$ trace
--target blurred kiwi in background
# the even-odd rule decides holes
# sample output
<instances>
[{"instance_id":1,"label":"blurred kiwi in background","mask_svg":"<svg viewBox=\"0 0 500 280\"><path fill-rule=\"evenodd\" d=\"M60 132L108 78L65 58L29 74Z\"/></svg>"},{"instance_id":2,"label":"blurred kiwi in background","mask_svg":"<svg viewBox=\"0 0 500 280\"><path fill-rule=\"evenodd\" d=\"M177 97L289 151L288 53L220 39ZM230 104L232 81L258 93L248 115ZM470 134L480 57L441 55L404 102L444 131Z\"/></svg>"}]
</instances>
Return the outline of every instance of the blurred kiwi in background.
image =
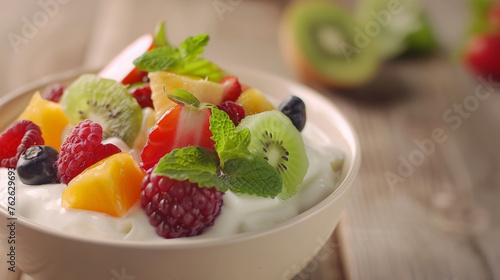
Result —
<instances>
[{"instance_id":1,"label":"blurred kiwi in background","mask_svg":"<svg viewBox=\"0 0 500 280\"><path fill-rule=\"evenodd\" d=\"M328 87L346 90L360 88L374 79L383 63L387 61L403 57L420 57L432 54L438 47L432 27L423 8L418 1L378 0L359 0L354 7L347 7L338 2L331 0L297 0L289 2L281 19L280 44L284 59L291 68L305 81L317 82Z\"/></svg>"}]
</instances>

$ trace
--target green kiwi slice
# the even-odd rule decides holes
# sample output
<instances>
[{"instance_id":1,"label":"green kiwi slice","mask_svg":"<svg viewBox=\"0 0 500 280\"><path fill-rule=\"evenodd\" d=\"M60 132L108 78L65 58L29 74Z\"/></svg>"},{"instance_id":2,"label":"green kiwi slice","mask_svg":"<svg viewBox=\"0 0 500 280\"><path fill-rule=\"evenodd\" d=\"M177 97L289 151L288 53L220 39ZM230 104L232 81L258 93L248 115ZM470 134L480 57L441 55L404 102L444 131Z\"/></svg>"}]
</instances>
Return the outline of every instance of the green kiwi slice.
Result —
<instances>
[{"instance_id":1,"label":"green kiwi slice","mask_svg":"<svg viewBox=\"0 0 500 280\"><path fill-rule=\"evenodd\" d=\"M61 100L62 108L69 120L71 124L75 125L84 120L89 119L100 124L103 128L104 134L104 138L115 137L122 139L131 148L140 131L142 122L142 112L141 108L135 99L131 96L123 85L113 80L101 78L92 74L84 74L71 84L65 91Z\"/></svg>"},{"instance_id":2,"label":"green kiwi slice","mask_svg":"<svg viewBox=\"0 0 500 280\"><path fill-rule=\"evenodd\" d=\"M307 79L318 81L328 85L340 88L351 88L360 86L369 81L376 74L381 58L375 41L369 36L365 32L352 15L338 4L330 1L294 1L288 6L283 16L281 28L281 45L285 59L296 71Z\"/></svg>"},{"instance_id":3,"label":"green kiwi slice","mask_svg":"<svg viewBox=\"0 0 500 280\"><path fill-rule=\"evenodd\" d=\"M277 196L282 199L287 199L293 196L299 188L307 171L309 164L301 134L286 115L277 110L273 110L245 117L237 127L240 130L246 128L250 129L251 137L251 142L248 148L250 152L261 156L277 169L282 178L283 184L283 191Z\"/></svg>"}]
</instances>

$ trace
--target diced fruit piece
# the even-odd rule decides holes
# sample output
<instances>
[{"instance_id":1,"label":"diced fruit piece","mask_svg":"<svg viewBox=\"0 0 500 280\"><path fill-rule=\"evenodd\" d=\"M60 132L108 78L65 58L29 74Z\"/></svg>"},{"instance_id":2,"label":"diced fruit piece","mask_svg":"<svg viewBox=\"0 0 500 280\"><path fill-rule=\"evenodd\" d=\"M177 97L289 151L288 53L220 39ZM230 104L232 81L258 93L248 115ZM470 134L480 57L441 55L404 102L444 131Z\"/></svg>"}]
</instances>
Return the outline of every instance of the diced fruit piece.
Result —
<instances>
[{"instance_id":1,"label":"diced fruit piece","mask_svg":"<svg viewBox=\"0 0 500 280\"><path fill-rule=\"evenodd\" d=\"M16 169L21 182L28 185L38 185L54 183L57 181L57 169L56 162L58 158L58 153L52 146L46 146L36 145L29 148L24 152L22 154L18 161Z\"/></svg>"},{"instance_id":2,"label":"diced fruit piece","mask_svg":"<svg viewBox=\"0 0 500 280\"><path fill-rule=\"evenodd\" d=\"M235 76L228 76L224 78L219 82L224 86L223 90L223 94L222 101L220 102L231 101L236 101L241 94L242 92L242 88L237 77Z\"/></svg>"},{"instance_id":3,"label":"diced fruit piece","mask_svg":"<svg viewBox=\"0 0 500 280\"><path fill-rule=\"evenodd\" d=\"M139 82L143 82L145 77L147 76L147 72L137 69L133 62L136 58L153 48L153 36L149 33L138 38L117 55L111 62L100 71L98 75L103 78L110 79L123 83L125 85L133 84Z\"/></svg>"},{"instance_id":4,"label":"diced fruit piece","mask_svg":"<svg viewBox=\"0 0 500 280\"><path fill-rule=\"evenodd\" d=\"M57 161L58 177L61 183L67 184L75 177L82 172L88 167L101 160L114 154L121 152L121 150L116 146L110 143L104 144L101 142L103 137L103 129L99 124L86 119L73 128L63 144L62 143L60 154Z\"/></svg>"},{"instance_id":5,"label":"diced fruit piece","mask_svg":"<svg viewBox=\"0 0 500 280\"><path fill-rule=\"evenodd\" d=\"M250 88L243 92L237 100L236 103L240 104L243 108L246 114L246 115L250 115L260 113L266 111L272 110L276 110L276 109L267 98L264 97L261 92L254 88Z\"/></svg>"},{"instance_id":6,"label":"diced fruit piece","mask_svg":"<svg viewBox=\"0 0 500 280\"><path fill-rule=\"evenodd\" d=\"M226 101L217 106L219 109L227 113L234 124L236 127L246 115L244 110L242 106L235 102L231 101Z\"/></svg>"},{"instance_id":7,"label":"diced fruit piece","mask_svg":"<svg viewBox=\"0 0 500 280\"><path fill-rule=\"evenodd\" d=\"M214 141L210 139L212 136L209 120L212 112L208 108L200 109L187 105L176 105L163 115L152 130L145 146L141 154L142 162L142 166L146 171L157 164L161 157L175 149L190 146L197 146L204 147L208 150L214 151Z\"/></svg>"},{"instance_id":8,"label":"diced fruit piece","mask_svg":"<svg viewBox=\"0 0 500 280\"><path fill-rule=\"evenodd\" d=\"M137 101L141 108L145 108L148 107L154 109L153 100L152 102L151 95L151 89L149 85L150 84L146 84L142 87L134 88L131 94Z\"/></svg>"},{"instance_id":9,"label":"diced fruit piece","mask_svg":"<svg viewBox=\"0 0 500 280\"><path fill-rule=\"evenodd\" d=\"M283 100L281 104L279 105L278 109L289 118L297 129L297 130L302 131L305 125L306 121L306 111L305 104L302 99L296 96L289 96L287 99Z\"/></svg>"},{"instance_id":10,"label":"diced fruit piece","mask_svg":"<svg viewBox=\"0 0 500 280\"><path fill-rule=\"evenodd\" d=\"M116 217L121 217L140 199L141 185L144 173L129 153L120 152L102 160L89 167L82 173L75 177L63 191L61 205L67 208L87 210L104 213Z\"/></svg>"},{"instance_id":11,"label":"diced fruit piece","mask_svg":"<svg viewBox=\"0 0 500 280\"><path fill-rule=\"evenodd\" d=\"M500 34L486 34L482 35L475 35L469 43L466 53L465 59L469 68L477 74L486 78L490 77L495 80L500 80Z\"/></svg>"},{"instance_id":12,"label":"diced fruit piece","mask_svg":"<svg viewBox=\"0 0 500 280\"><path fill-rule=\"evenodd\" d=\"M141 205L149 219L151 225L156 228L157 235L167 238L189 237L198 235L204 232L208 227L212 226L217 216L220 214L223 203L222 197L224 193L218 190L214 187L208 188L201 188L196 184L185 181L178 181L162 176L155 174L151 169L143 180L141 191Z\"/></svg>"},{"instance_id":13,"label":"diced fruit piece","mask_svg":"<svg viewBox=\"0 0 500 280\"><path fill-rule=\"evenodd\" d=\"M61 100L63 110L72 124L77 124L85 119L89 119L100 124L104 130L104 138L115 137L122 139L131 148L141 128L142 118L142 113L141 108L135 99L131 96L123 85L113 80L106 79L90 74L85 74L80 77L67 88Z\"/></svg>"},{"instance_id":14,"label":"diced fruit piece","mask_svg":"<svg viewBox=\"0 0 500 280\"><path fill-rule=\"evenodd\" d=\"M55 102L59 102L61 97L62 97L64 90L64 86L60 84L56 83L57 84L52 84L45 88L41 95L43 99L49 100Z\"/></svg>"},{"instance_id":15,"label":"diced fruit piece","mask_svg":"<svg viewBox=\"0 0 500 280\"><path fill-rule=\"evenodd\" d=\"M247 128L251 131L251 142L248 148L250 152L261 156L268 161L270 165L274 166L282 177L283 183L283 191L277 196L282 199L287 199L293 196L298 190L308 169L309 164L301 134L292 123L289 118L279 111L273 110L250 116L243 119L237 129L241 130Z\"/></svg>"},{"instance_id":16,"label":"diced fruit piece","mask_svg":"<svg viewBox=\"0 0 500 280\"><path fill-rule=\"evenodd\" d=\"M222 99L223 89L223 85L221 84L201 79L201 78L185 76L163 71L153 72L149 74L150 81L150 85L152 92L152 97L157 119L158 120L171 108L177 104L170 99L164 94L166 93L170 94L170 89L178 89L178 88L186 90L191 93L201 101L214 104L220 104Z\"/></svg>"},{"instance_id":17,"label":"diced fruit piece","mask_svg":"<svg viewBox=\"0 0 500 280\"><path fill-rule=\"evenodd\" d=\"M286 9L282 18L281 31L281 48L285 59L298 75L309 81L315 81L338 88L352 88L361 86L371 80L374 76L382 58L374 40L364 39L358 39L359 35L352 30L357 24L353 16L334 1L294 1ZM360 41L364 43L362 49L358 42Z\"/></svg>"},{"instance_id":18,"label":"diced fruit piece","mask_svg":"<svg viewBox=\"0 0 500 280\"><path fill-rule=\"evenodd\" d=\"M18 160L23 152L33 145L43 145L44 141L41 130L38 126L31 121L27 120L21 120L15 122L4 132L0 135L0 167L16 167Z\"/></svg>"},{"instance_id":19,"label":"diced fruit piece","mask_svg":"<svg viewBox=\"0 0 500 280\"><path fill-rule=\"evenodd\" d=\"M42 136L46 145L50 146L59 151L61 144L61 135L64 128L68 125L69 121L62 109L60 104L49 100L43 99L37 91L32 97L29 104L17 119L20 120L29 120L38 125L42 132Z\"/></svg>"}]
</instances>

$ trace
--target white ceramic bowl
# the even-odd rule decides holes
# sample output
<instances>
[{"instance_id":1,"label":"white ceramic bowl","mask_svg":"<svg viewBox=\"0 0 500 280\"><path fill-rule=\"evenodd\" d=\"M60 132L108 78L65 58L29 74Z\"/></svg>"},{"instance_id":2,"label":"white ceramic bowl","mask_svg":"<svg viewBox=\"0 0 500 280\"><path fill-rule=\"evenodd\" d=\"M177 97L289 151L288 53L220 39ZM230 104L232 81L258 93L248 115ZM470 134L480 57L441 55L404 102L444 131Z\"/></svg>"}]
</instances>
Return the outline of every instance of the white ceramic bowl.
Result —
<instances>
[{"instance_id":1,"label":"white ceramic bowl","mask_svg":"<svg viewBox=\"0 0 500 280\"><path fill-rule=\"evenodd\" d=\"M31 221L21 216L17 217L15 234L16 238L16 267L37 280L90 280L131 279L142 280L171 279L200 280L289 279L313 258L331 235L347 202L352 185L360 164L360 154L358 141L352 128L336 107L326 98L309 88L276 76L255 71L237 70L232 71L243 81L280 100L291 94L298 96L304 100L308 109L308 122L313 122L327 134L333 144L345 152L346 156L339 187L319 204L287 221L261 230L233 235L228 237L216 237L178 240L175 244L134 242L130 241L101 241L83 237L77 237L65 232L57 231ZM25 87L5 97L0 100L0 131L11 124L27 104L33 92L38 89L43 89L48 83L56 81L67 82L76 77L76 72L50 77ZM8 249L7 239L9 232L7 226L0 226L0 238L3 251ZM8 213L0 207L1 219L7 224ZM120 277L127 275L134 277Z\"/></svg>"}]
</instances>

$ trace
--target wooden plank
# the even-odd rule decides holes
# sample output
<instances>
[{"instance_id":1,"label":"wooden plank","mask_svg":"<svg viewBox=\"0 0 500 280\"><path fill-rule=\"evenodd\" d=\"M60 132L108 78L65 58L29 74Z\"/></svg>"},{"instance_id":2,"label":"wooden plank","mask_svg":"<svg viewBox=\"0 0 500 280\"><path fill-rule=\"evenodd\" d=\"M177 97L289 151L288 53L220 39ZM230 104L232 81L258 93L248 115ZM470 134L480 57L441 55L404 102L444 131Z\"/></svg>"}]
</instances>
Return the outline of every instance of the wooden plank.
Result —
<instances>
[{"instance_id":1,"label":"wooden plank","mask_svg":"<svg viewBox=\"0 0 500 280\"><path fill-rule=\"evenodd\" d=\"M481 82L467 82L463 73L457 73L443 57L427 61L407 61L393 64L386 68L380 83L369 86L370 92L391 90L392 85L385 80L403 81L406 89L411 89L411 96L398 102L375 105L368 105L358 100L352 100L324 89L320 89L341 107L358 131L362 148L363 162L346 214L346 219L340 233L346 265L345 269L349 279L497 279L500 275L496 265L500 257L500 245L495 240L499 235L499 222L492 217L500 210L499 202L498 177L492 170L498 170L498 150L494 146L500 139L497 134L491 136L495 115L490 111L498 106L498 97L494 96L485 101L456 129L451 128L457 123L444 120L443 114L473 94ZM428 143L435 128L442 129L442 137L446 137L442 143ZM401 178L401 182L392 185L385 178L388 171ZM417 162L403 172L397 172L403 161ZM428 156L421 152L417 142L428 144ZM484 166L489 166L490 172L484 172Z\"/></svg>"}]
</instances>

